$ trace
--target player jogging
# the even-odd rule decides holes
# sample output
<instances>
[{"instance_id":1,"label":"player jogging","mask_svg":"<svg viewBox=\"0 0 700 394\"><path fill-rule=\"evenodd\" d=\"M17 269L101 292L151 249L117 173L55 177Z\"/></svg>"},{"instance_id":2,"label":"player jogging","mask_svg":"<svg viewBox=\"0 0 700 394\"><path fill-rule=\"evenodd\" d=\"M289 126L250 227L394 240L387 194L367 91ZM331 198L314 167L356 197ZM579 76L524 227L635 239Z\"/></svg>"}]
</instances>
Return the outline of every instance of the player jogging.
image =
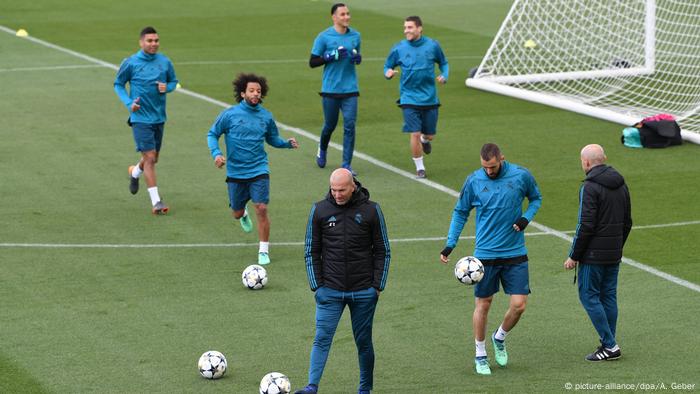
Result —
<instances>
[{"instance_id":1,"label":"player jogging","mask_svg":"<svg viewBox=\"0 0 700 394\"><path fill-rule=\"evenodd\" d=\"M262 99L267 95L268 87L266 78L253 74L239 74L233 84L235 99L239 104L222 111L213 124L207 135L208 146L216 167L221 168L226 164L229 202L234 218L240 221L241 226L245 232L251 232L253 225L246 209L247 202L252 200L258 222L259 249L258 264L270 264L269 249L270 222L267 212L270 185L268 157L264 147L265 142L276 148L298 149L298 144L294 137L285 140L280 137L278 129L271 113L262 107ZM219 137L225 135L226 154L225 158L219 146Z\"/></svg>"},{"instance_id":2,"label":"player jogging","mask_svg":"<svg viewBox=\"0 0 700 394\"><path fill-rule=\"evenodd\" d=\"M166 214L170 208L162 202L157 186L155 166L158 160L162 142L166 118L166 94L175 90L178 83L172 63L166 56L158 53L160 43L158 34L154 28L149 26L141 30L139 43L141 50L123 61L117 73L114 83L114 89L119 98L130 112L128 123L132 128L137 151L141 152L141 157L138 163L128 168L130 182L129 189L132 194L137 194L139 187L139 178L143 173L145 178L151 200L153 214ZM124 87L129 83L129 93Z\"/></svg>"},{"instance_id":3,"label":"player jogging","mask_svg":"<svg viewBox=\"0 0 700 394\"><path fill-rule=\"evenodd\" d=\"M448 62L438 42L422 35L422 22L419 16L410 16L405 19L404 26L404 34L406 38L392 48L386 60L384 67L384 78L391 79L396 74L395 67L401 67L400 92L399 105L402 109L404 121L403 132L410 133L410 144L412 156L416 169L416 178L426 178L426 173L423 158L423 153L430 154L432 150L431 142L437 131L438 109L440 105L435 84L436 80L442 84L446 84L449 74L449 67ZM442 75L435 76L435 63L439 66Z\"/></svg>"}]
</instances>

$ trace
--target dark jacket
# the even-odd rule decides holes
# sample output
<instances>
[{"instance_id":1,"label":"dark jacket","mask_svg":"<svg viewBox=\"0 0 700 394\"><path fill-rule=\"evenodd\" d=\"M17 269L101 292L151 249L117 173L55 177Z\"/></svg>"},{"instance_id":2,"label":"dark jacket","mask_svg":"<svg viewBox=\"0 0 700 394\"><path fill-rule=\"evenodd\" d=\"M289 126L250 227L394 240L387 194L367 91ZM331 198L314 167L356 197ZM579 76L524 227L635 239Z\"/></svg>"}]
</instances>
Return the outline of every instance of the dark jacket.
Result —
<instances>
[{"instance_id":1,"label":"dark jacket","mask_svg":"<svg viewBox=\"0 0 700 394\"><path fill-rule=\"evenodd\" d=\"M311 210L308 222L305 243L305 257L307 273L311 289L315 291L319 287L324 286L342 291L354 291L373 287L381 291L385 288L390 260L390 249L384 217L378 204L369 200L369 192L359 182L355 181L357 187L350 200L345 205L337 205L329 190L325 199L314 204Z\"/></svg>"},{"instance_id":2,"label":"dark jacket","mask_svg":"<svg viewBox=\"0 0 700 394\"><path fill-rule=\"evenodd\" d=\"M598 165L589 170L580 190L580 202L578 224L569 255L573 260L586 264L615 264L621 261L623 248L631 229L632 225L630 195L622 175L613 168L606 165Z\"/></svg>"}]
</instances>

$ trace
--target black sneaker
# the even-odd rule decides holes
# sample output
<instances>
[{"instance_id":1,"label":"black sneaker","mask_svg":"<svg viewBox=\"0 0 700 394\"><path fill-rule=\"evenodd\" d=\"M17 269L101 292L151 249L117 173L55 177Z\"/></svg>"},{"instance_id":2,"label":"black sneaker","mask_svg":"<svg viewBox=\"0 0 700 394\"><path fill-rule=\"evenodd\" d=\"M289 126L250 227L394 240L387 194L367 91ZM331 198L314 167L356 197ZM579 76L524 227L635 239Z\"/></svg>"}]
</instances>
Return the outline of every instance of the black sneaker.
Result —
<instances>
[{"instance_id":1,"label":"black sneaker","mask_svg":"<svg viewBox=\"0 0 700 394\"><path fill-rule=\"evenodd\" d=\"M421 141L422 148L424 153L425 154L427 155L431 153L432 149L432 146L430 141L423 142Z\"/></svg>"},{"instance_id":2,"label":"black sneaker","mask_svg":"<svg viewBox=\"0 0 700 394\"><path fill-rule=\"evenodd\" d=\"M416 178L418 179L422 179L426 178L426 173L424 169L421 169L416 171Z\"/></svg>"},{"instance_id":3,"label":"black sneaker","mask_svg":"<svg viewBox=\"0 0 700 394\"><path fill-rule=\"evenodd\" d=\"M614 351L608 349L601 345L596 351L586 356L586 360L594 362L603 361L615 360L621 358L621 352L619 347Z\"/></svg>"},{"instance_id":4,"label":"black sneaker","mask_svg":"<svg viewBox=\"0 0 700 394\"><path fill-rule=\"evenodd\" d=\"M131 194L133 195L137 194L137 193L139 189L139 179L132 176L132 171L135 166L130 166L128 169L129 176L130 180L129 189Z\"/></svg>"}]
</instances>

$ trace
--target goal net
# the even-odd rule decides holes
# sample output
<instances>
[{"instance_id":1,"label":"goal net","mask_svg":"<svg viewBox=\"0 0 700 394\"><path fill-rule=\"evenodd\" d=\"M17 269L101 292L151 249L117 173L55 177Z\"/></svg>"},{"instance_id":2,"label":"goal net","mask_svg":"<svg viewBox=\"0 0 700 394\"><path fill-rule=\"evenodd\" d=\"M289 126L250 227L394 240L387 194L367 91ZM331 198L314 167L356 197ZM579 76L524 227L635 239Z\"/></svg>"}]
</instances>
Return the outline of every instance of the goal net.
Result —
<instances>
[{"instance_id":1,"label":"goal net","mask_svg":"<svg viewBox=\"0 0 700 394\"><path fill-rule=\"evenodd\" d=\"M645 117L662 113L673 114L681 126L683 138L700 144L700 0L516 0L480 65L466 81L467 86L516 97L628 125L634 124Z\"/></svg>"}]
</instances>

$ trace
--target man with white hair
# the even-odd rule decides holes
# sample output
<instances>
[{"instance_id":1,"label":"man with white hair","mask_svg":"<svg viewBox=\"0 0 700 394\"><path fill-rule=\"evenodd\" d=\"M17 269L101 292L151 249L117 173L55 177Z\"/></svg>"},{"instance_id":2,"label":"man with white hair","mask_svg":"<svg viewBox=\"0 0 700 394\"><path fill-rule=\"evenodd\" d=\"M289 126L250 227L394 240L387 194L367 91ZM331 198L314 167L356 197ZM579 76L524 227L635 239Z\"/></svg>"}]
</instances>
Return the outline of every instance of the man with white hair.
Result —
<instances>
[{"instance_id":1,"label":"man with white hair","mask_svg":"<svg viewBox=\"0 0 700 394\"><path fill-rule=\"evenodd\" d=\"M295 394L314 394L318 392L318 386L328 357L334 334L346 305L350 308L353 334L358 352L360 375L358 394L369 394L373 387L374 352L372 340L373 319L378 299L386 284L390 260L390 250L385 221L379 205L369 199L369 193L353 176L350 170L339 167L330 176L330 190L325 198L313 205L308 221L305 245L306 270L311 290L315 292L316 310L316 332L311 351L308 385ZM348 392L347 388L340 391Z\"/></svg>"},{"instance_id":2,"label":"man with white hair","mask_svg":"<svg viewBox=\"0 0 700 394\"><path fill-rule=\"evenodd\" d=\"M604 164L607 158L602 147L596 144L591 144L584 147L581 152L581 165L586 177L580 189L579 198L580 202L577 228L568 257L564 264L566 269L574 269L578 266L578 284L579 298L600 337L601 345L592 353L586 356L586 360L595 362L620 359L621 352L616 340L616 326L618 310L616 297L619 267L621 261L623 248L632 226L630 195L623 176L612 167Z\"/></svg>"}]
</instances>

